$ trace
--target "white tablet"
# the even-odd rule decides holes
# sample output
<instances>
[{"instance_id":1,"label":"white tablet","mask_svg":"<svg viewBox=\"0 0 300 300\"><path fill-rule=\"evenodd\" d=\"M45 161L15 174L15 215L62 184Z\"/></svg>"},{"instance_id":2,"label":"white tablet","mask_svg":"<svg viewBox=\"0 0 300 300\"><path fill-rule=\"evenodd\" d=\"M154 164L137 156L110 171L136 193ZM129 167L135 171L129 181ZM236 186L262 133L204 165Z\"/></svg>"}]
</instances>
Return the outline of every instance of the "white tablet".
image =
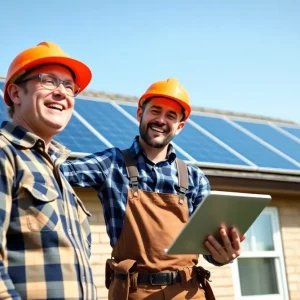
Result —
<instances>
[{"instance_id":1,"label":"white tablet","mask_svg":"<svg viewBox=\"0 0 300 300\"><path fill-rule=\"evenodd\" d=\"M238 230L241 237L246 232L263 210L267 206L271 200L271 196L269 195L241 193L217 191L211 191L211 193L202 201L186 224L180 232L177 237L165 252L168 254L210 254L204 243L209 234L213 235L221 244L222 242L219 232L220 225L224 224L229 228L236 227Z\"/></svg>"}]
</instances>

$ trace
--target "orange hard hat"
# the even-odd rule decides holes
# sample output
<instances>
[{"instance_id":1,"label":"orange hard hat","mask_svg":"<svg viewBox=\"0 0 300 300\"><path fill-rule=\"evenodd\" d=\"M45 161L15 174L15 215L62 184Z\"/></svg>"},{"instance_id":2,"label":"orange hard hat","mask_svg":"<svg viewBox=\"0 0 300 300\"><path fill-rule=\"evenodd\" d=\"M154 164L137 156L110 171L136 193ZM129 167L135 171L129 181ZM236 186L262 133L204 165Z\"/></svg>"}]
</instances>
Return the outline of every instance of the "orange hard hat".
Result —
<instances>
[{"instance_id":1,"label":"orange hard hat","mask_svg":"<svg viewBox=\"0 0 300 300\"><path fill-rule=\"evenodd\" d=\"M189 116L191 112L191 107L189 101L189 96L185 88L179 84L178 80L174 78L170 78L162 81L158 81L152 84L140 98L138 104L140 108L144 101L150 98L155 97L164 97L175 101L183 107L184 111L184 116L183 121L185 121Z\"/></svg>"},{"instance_id":2,"label":"orange hard hat","mask_svg":"<svg viewBox=\"0 0 300 300\"><path fill-rule=\"evenodd\" d=\"M63 65L70 69L74 73L75 77L75 82L80 88L80 92L84 90L89 83L92 77L92 74L88 66L81 62L77 60L72 58L60 48L57 44L50 42L42 42L35 46L27 49L18 54L11 63L8 70L5 82L4 91L4 99L7 105L11 105L7 92L7 88L9 84L13 83L21 76L33 68L45 64L58 64Z\"/></svg>"}]
</instances>

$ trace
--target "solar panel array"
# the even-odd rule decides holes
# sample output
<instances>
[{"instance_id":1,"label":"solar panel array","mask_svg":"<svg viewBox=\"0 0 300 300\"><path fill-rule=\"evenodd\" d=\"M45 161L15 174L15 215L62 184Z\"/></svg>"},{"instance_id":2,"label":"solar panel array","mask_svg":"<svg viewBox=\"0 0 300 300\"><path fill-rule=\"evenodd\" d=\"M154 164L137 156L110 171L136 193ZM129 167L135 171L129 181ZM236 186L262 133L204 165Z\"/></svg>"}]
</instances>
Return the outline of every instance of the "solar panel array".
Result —
<instances>
[{"instance_id":1,"label":"solar panel array","mask_svg":"<svg viewBox=\"0 0 300 300\"><path fill-rule=\"evenodd\" d=\"M194 112L189 119L181 133L172 140L179 158L207 165L233 166L266 169L271 169L282 171L300 172L300 125L294 125L278 124L271 122L238 118ZM59 134L54 138L76 153L91 153L104 150L105 148L114 146L124 149L130 146L134 138L138 133L138 123L136 119L136 104L123 102L108 101L97 99L80 98L76 98L75 111L70 122L64 131ZM0 102L0 121L8 120L3 98ZM0 88L3 92L3 82L0 81ZM0 91L1 99L3 93Z\"/></svg>"}]
</instances>

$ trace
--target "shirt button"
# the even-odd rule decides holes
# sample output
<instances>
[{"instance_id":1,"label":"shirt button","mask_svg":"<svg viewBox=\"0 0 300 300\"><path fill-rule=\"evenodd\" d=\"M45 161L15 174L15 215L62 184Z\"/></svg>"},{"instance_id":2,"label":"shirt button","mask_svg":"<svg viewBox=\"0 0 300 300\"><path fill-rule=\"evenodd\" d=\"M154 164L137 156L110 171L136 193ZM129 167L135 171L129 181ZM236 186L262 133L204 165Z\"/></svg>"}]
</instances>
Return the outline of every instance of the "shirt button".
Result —
<instances>
[{"instance_id":1,"label":"shirt button","mask_svg":"<svg viewBox=\"0 0 300 300\"><path fill-rule=\"evenodd\" d=\"M72 232L70 228L68 230L68 234L71 235L72 235Z\"/></svg>"},{"instance_id":2,"label":"shirt button","mask_svg":"<svg viewBox=\"0 0 300 300\"><path fill-rule=\"evenodd\" d=\"M85 281L86 279L85 275L84 277L83 275L82 280Z\"/></svg>"}]
</instances>

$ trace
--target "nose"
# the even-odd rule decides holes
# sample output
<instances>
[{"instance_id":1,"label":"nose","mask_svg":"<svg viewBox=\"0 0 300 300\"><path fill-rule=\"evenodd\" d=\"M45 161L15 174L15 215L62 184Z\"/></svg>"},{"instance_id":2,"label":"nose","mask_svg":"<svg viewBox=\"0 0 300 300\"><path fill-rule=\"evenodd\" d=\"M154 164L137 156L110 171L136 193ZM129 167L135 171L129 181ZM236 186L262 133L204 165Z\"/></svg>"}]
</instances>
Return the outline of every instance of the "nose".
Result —
<instances>
[{"instance_id":1,"label":"nose","mask_svg":"<svg viewBox=\"0 0 300 300\"><path fill-rule=\"evenodd\" d=\"M59 85L53 92L54 95L61 98L65 98L67 94L66 95L66 90L62 83L59 84Z\"/></svg>"},{"instance_id":2,"label":"nose","mask_svg":"<svg viewBox=\"0 0 300 300\"><path fill-rule=\"evenodd\" d=\"M164 113L159 113L161 114L157 115L155 119L157 119L155 120L161 124L166 124L166 117Z\"/></svg>"}]
</instances>

